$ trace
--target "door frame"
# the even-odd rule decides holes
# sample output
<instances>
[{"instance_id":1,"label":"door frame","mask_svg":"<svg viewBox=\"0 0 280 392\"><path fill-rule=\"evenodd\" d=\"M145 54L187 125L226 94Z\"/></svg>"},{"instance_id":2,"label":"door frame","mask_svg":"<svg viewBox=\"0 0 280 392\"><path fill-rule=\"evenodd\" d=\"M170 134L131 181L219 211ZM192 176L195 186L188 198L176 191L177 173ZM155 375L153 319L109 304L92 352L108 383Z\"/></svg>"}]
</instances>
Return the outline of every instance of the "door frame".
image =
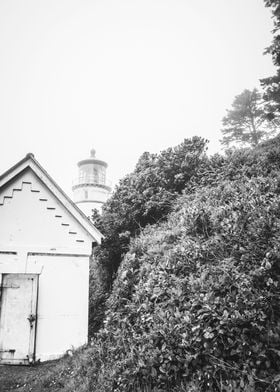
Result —
<instances>
[{"instance_id":1,"label":"door frame","mask_svg":"<svg viewBox=\"0 0 280 392\"><path fill-rule=\"evenodd\" d=\"M31 300L31 312L28 319L30 323L29 336L29 346L28 351L27 358L17 359L0 359L0 364L9 364L20 365L18 364L26 365L33 364L36 359L36 341L37 321L38 305L39 283L39 273L12 273L0 273L0 319L1 317L1 310L2 306L3 290L5 290L5 286L3 288L4 276L12 276L10 275L18 276L22 276L27 278L31 278L35 280L35 285L33 285L33 290Z\"/></svg>"}]
</instances>

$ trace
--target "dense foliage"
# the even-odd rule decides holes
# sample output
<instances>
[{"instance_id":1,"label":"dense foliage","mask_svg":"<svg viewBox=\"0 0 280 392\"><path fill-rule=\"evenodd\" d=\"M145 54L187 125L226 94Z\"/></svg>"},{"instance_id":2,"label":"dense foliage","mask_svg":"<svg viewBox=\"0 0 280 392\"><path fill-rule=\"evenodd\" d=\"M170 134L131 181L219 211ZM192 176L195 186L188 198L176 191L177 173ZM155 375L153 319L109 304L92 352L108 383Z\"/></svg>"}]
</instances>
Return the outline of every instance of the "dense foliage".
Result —
<instances>
[{"instance_id":1,"label":"dense foliage","mask_svg":"<svg viewBox=\"0 0 280 392\"><path fill-rule=\"evenodd\" d=\"M89 325L90 335L99 329L103 319L105 307L104 303L110 291L114 276L120 264L123 255L128 251L130 239L139 234L147 224L153 224L165 219L172 208L173 203L186 186L198 172L200 167L208 160L205 154L207 141L199 137L194 137L190 139L185 139L180 145L163 151L159 154L153 154L146 152L141 156L134 171L121 180L112 196L104 206L102 218L95 210L92 220L105 236L104 242L95 249L95 257L91 264L90 293L90 313Z\"/></svg>"},{"instance_id":2,"label":"dense foliage","mask_svg":"<svg viewBox=\"0 0 280 392\"><path fill-rule=\"evenodd\" d=\"M280 390L280 313L279 309L280 287L280 137L249 150L241 150L229 153L227 157L216 156L202 161L200 168L187 184L186 193L178 198L167 220L147 227L133 241L119 269L107 307L104 327L95 337L88 355L87 364L85 390L116 391L158 390L163 391L269 391Z\"/></svg>"},{"instance_id":3,"label":"dense foliage","mask_svg":"<svg viewBox=\"0 0 280 392\"><path fill-rule=\"evenodd\" d=\"M272 117L279 114L280 110L280 32L280 0L264 0L265 5L270 8L272 12L274 25L273 36L273 40L271 45L266 49L266 53L271 54L273 62L276 67L276 72L273 76L266 78L261 81L263 86L265 89L265 93L264 97L268 102L268 109L270 112Z\"/></svg>"},{"instance_id":4,"label":"dense foliage","mask_svg":"<svg viewBox=\"0 0 280 392\"><path fill-rule=\"evenodd\" d=\"M255 146L262 140L272 136L279 124L279 118L275 114L272 118L268 115L266 106L259 91L256 88L251 91L246 89L234 99L231 110L227 110L227 114L223 119L223 127L222 131L223 137L221 141L227 147L232 144Z\"/></svg>"},{"instance_id":5,"label":"dense foliage","mask_svg":"<svg viewBox=\"0 0 280 392\"><path fill-rule=\"evenodd\" d=\"M164 200L163 195L170 198L168 208L161 209L162 204L157 211L162 213L161 221L167 217L172 205L180 193L170 186L166 192L163 186L164 181L168 184L174 184L175 180L167 182L168 174L159 176L162 186L160 186L153 176L154 172L164 172L164 165L157 164L157 160L149 160L155 164L150 170L147 161L140 159L135 172L128 176L119 186L116 193L111 200L107 203L105 212L102 218L96 215L95 220L99 223L99 227L107 237L104 243L95 249L95 258L91 265L90 294L90 336L98 330L103 321L105 308L105 302L111 290L111 283L113 279L113 275L120 263L122 255L126 253L129 248L130 239L141 232L147 223L157 224L153 218L145 221L146 217L141 218L140 211L146 211L149 205L156 209L158 200ZM202 152L205 141L197 138L191 141L187 140L176 148L167 150L170 161L166 161L166 174L170 164L170 173L180 179L180 192L193 193L199 188L207 186L216 186L225 180L241 180L261 175L265 176L272 175L280 170L280 137L271 141L266 142L253 149L247 149L228 151L227 156L215 155L209 158ZM192 142L199 143L199 148L192 149L190 154L186 154L186 150ZM172 157L179 157L176 165L170 163ZM142 196L146 191L150 193L151 200ZM165 152L156 157L162 162ZM178 155L183 150L186 155ZM140 207L141 199L145 206ZM144 157L151 156L145 152ZM138 185L133 187L130 183ZM183 168L182 162L186 164ZM149 181L149 171L151 177Z\"/></svg>"},{"instance_id":6,"label":"dense foliage","mask_svg":"<svg viewBox=\"0 0 280 392\"><path fill-rule=\"evenodd\" d=\"M97 250L98 258L106 268L110 277L116 272L121 260L121 256L128 250L128 246L131 238L140 233L143 228L148 224L153 224L166 217L171 210L172 204L198 170L200 166L206 159L205 153L206 149L207 141L199 137L194 137L191 139L185 139L183 143L173 148L169 148L163 151L159 154L153 154L146 152L141 156L134 171L121 180L112 196L104 206L102 218L95 214L93 218L96 225L106 237L102 245Z\"/></svg>"},{"instance_id":7,"label":"dense foliage","mask_svg":"<svg viewBox=\"0 0 280 392\"><path fill-rule=\"evenodd\" d=\"M272 381L278 382L280 318L279 306L280 250L279 238L280 220L279 198L280 178L268 180L259 178L241 184L225 182L216 188L210 188L180 200L176 212L171 215L167 223L148 230L134 242L122 265L111 297L104 331L100 334L105 340L110 339L110 356L116 358L112 380L116 390L135 390L136 386L149 384L167 390L181 381L196 383L201 390L230 390L230 386L243 389L246 384L252 390L265 390Z\"/></svg>"}]
</instances>

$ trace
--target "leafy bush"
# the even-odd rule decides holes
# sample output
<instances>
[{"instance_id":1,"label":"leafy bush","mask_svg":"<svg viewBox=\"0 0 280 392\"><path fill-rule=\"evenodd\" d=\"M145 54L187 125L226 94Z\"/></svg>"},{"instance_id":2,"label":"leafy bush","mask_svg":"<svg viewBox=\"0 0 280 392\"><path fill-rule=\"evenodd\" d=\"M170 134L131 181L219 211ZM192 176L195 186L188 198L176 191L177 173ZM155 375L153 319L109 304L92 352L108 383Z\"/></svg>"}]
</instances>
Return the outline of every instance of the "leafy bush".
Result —
<instances>
[{"instance_id":1,"label":"leafy bush","mask_svg":"<svg viewBox=\"0 0 280 392\"><path fill-rule=\"evenodd\" d=\"M103 265L107 268L108 276L112 277L117 270L120 263L122 255L128 250L130 239L141 232L144 227L149 224L153 224L166 217L171 210L175 199L181 194L185 187L187 182L194 176L200 165L206 158L205 153L207 141L199 137L194 137L191 139L185 139L183 143L173 148L169 148L163 151L159 154L152 154L145 152L140 158L134 171L121 180L112 196L103 207L103 214L101 218L97 213L93 217L94 222L104 235L105 239L99 250L99 255L103 258Z\"/></svg>"},{"instance_id":2,"label":"leafy bush","mask_svg":"<svg viewBox=\"0 0 280 392\"><path fill-rule=\"evenodd\" d=\"M248 179L260 176L272 176L278 173L280 169L280 136L264 143L253 149L229 150L226 156L216 155L209 157L205 156L206 141L199 138L188 139L177 147L168 149L160 154L154 154L144 153L137 164L135 171L122 180L111 198L105 205L103 215L95 214L93 218L97 226L106 236L104 243L96 249L96 257L98 261L98 272L91 281L90 312L90 333L97 331L102 322L105 303L117 270L123 255L128 251L130 240L141 232L146 225L156 223L166 218L181 193L191 194L199 190L204 193L204 186L216 187L223 181L231 181Z\"/></svg>"},{"instance_id":3,"label":"leafy bush","mask_svg":"<svg viewBox=\"0 0 280 392\"><path fill-rule=\"evenodd\" d=\"M105 303L109 295L109 288L107 284L108 280L106 273L106 269L103 268L102 263L102 255L99 255L97 250L90 261L89 289L89 337L92 337L94 333L98 331L102 325L104 317L105 311Z\"/></svg>"},{"instance_id":4,"label":"leafy bush","mask_svg":"<svg viewBox=\"0 0 280 392\"><path fill-rule=\"evenodd\" d=\"M146 228L142 234L133 241L121 265L108 303L104 329L94 339L93 347L98 347L102 341L103 350L99 360L105 365L93 376L95 388L107 376L109 390L122 391L152 390L169 391L176 387L191 385L202 391L262 391L276 390L280 385L279 367L280 363L279 339L280 333L279 291L280 267L280 246L279 242L280 226L280 175L270 178L260 177L242 181L223 181L216 187L205 187L192 194L183 196L177 201L174 211L166 222Z\"/></svg>"},{"instance_id":5,"label":"leafy bush","mask_svg":"<svg viewBox=\"0 0 280 392\"><path fill-rule=\"evenodd\" d=\"M149 224L154 224L161 220L166 218L179 194L181 194L186 185L195 174L201 165L207 158L205 154L207 141L197 136L190 139L186 139L180 145L163 151L159 154L144 153L140 158L133 173L129 174L120 182L112 196L103 207L103 215L101 216L95 210L92 218L95 224L105 236L104 242L95 251L95 263L90 275L90 311L89 326L90 336L97 331L102 322L105 306L105 301L111 289L112 284L123 255L128 251L130 239L139 234L144 227Z\"/></svg>"},{"instance_id":6,"label":"leafy bush","mask_svg":"<svg viewBox=\"0 0 280 392\"><path fill-rule=\"evenodd\" d=\"M95 338L94 347L102 342L106 352L102 357L103 368L95 374L94 382L98 387L99 377L108 379L108 389L131 391L149 389L170 390L176 387L198 388L196 390L268 390L278 385L279 349L279 241L279 200L280 138L278 137L252 150L246 149L229 151L227 156L200 157L199 164L185 183L184 195L179 198L179 193L173 195L173 211L166 222L157 222L143 230L141 234L133 240L120 268L107 304L105 327ZM125 241L131 238L131 231L127 232L122 222L116 223L112 218L117 219L117 207L113 215L110 211L114 231L119 232L118 241ZM146 157L137 170L144 167L149 170ZM128 201L123 207L125 211L131 205ZM104 247L100 254L104 257Z\"/></svg>"}]
</instances>

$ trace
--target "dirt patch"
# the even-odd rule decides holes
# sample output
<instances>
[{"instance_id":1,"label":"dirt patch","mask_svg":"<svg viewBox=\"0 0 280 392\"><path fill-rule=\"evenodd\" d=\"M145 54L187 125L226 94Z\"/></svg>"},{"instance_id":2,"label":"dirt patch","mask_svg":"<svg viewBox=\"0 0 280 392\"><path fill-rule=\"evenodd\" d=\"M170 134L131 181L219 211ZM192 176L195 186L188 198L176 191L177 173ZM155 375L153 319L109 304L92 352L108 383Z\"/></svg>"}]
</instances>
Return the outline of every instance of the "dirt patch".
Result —
<instances>
[{"instance_id":1,"label":"dirt patch","mask_svg":"<svg viewBox=\"0 0 280 392\"><path fill-rule=\"evenodd\" d=\"M28 386L31 384L33 385L37 383L36 381L41 379L48 373L54 369L57 365L58 361L45 362L47 363L31 366L26 366L4 365L0 365L0 392L5 392L29 390ZM58 390L54 383L53 388L51 386L46 390L53 391ZM32 392L37 390L32 388Z\"/></svg>"}]
</instances>

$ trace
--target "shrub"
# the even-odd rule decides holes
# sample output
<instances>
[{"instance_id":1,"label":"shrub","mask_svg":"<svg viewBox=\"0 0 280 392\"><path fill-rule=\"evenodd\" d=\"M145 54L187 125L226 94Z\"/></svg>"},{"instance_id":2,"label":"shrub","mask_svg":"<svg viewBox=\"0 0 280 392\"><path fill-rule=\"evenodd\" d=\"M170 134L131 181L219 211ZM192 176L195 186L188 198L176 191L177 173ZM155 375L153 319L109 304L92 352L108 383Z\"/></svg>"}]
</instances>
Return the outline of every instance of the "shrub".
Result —
<instances>
[{"instance_id":1,"label":"shrub","mask_svg":"<svg viewBox=\"0 0 280 392\"><path fill-rule=\"evenodd\" d=\"M279 385L278 371L280 363L279 339L280 329L279 295L280 257L279 231L280 227L279 191L280 177L252 179L248 181L223 182L217 187L205 188L194 194L181 197L167 222L146 229L132 244L120 268L109 300L104 329L97 335L96 342L102 341L109 354L102 359L114 358L114 362L110 368L112 387L115 391L155 390L169 391L177 385L196 385L201 391L239 390L264 391Z\"/></svg>"}]
</instances>

